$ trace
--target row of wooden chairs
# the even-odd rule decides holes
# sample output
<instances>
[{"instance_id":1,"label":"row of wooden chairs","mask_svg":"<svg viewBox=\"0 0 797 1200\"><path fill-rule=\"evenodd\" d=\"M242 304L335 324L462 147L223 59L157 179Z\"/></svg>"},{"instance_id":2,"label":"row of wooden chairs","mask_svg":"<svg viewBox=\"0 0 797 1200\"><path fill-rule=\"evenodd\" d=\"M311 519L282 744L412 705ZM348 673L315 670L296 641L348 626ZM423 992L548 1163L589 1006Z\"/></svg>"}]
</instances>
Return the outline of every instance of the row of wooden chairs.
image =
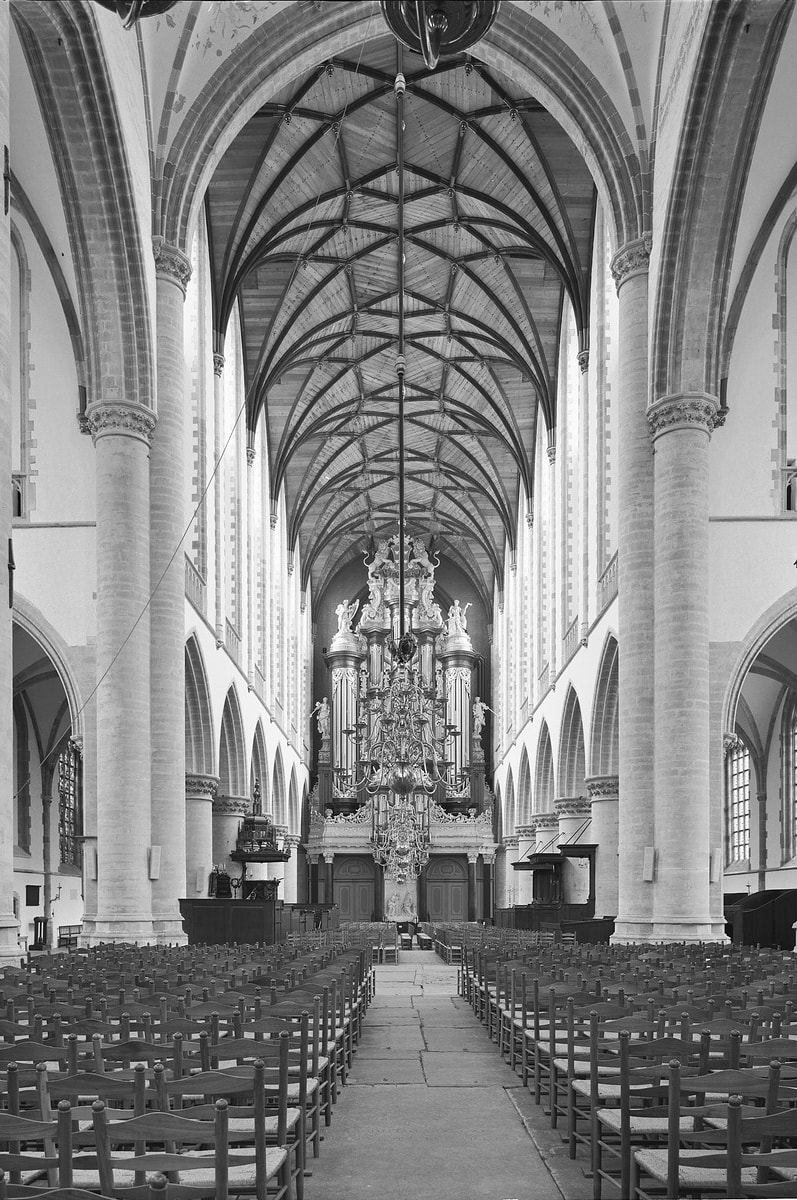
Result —
<instances>
[{"instance_id":1,"label":"row of wooden chairs","mask_svg":"<svg viewBox=\"0 0 797 1200\"><path fill-rule=\"evenodd\" d=\"M307 1150L319 1155L322 1119L328 1125L339 1085L345 1082L374 985L370 953L349 948L344 938L334 947L290 948L288 958L265 947L236 948L231 955L175 947L173 956L113 948L86 961L56 962L22 976L10 971L2 981L6 1007L0 1063L5 1112L0 1115L0 1167L9 1177L0 1180L0 1197L42 1193L57 1178L62 1188L89 1186L109 1196L172 1198L236 1193L302 1199ZM46 1125L32 1163L13 1155L36 1145L32 1127L3 1127L5 1118ZM22 1174L36 1169L43 1179L32 1181ZM68 1147L72 1169L67 1171L62 1144ZM70 1140L66 1138L63 1112L68 1112ZM205 1147L198 1159L192 1144ZM281 981L271 973L284 969Z\"/></svg>"},{"instance_id":2,"label":"row of wooden chairs","mask_svg":"<svg viewBox=\"0 0 797 1200\"><path fill-rule=\"evenodd\" d=\"M541 948L511 956L492 950L465 951L459 986L498 1049L564 1135L571 1155L587 1154L595 1200L609 1187L620 1200L686 1196L743 1197L797 1195L797 1027L793 1025L794 981L791 959L778 953L686 946L655 949L604 947Z\"/></svg>"}]
</instances>

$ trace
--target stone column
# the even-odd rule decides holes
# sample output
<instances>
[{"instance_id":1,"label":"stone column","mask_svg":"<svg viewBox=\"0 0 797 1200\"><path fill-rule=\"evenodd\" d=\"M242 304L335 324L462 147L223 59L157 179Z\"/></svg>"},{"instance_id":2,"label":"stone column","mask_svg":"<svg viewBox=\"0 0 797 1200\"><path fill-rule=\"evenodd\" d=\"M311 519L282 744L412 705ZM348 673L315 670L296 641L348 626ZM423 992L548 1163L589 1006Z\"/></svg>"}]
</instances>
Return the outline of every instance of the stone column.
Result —
<instances>
[{"instance_id":1,"label":"stone column","mask_svg":"<svg viewBox=\"0 0 797 1200\"><path fill-rule=\"evenodd\" d=\"M207 897L209 876L214 863L213 828L213 803L217 793L219 780L215 776L187 773L185 777L185 804L186 840L185 857L186 895L191 898Z\"/></svg>"},{"instance_id":2,"label":"stone column","mask_svg":"<svg viewBox=\"0 0 797 1200\"><path fill-rule=\"evenodd\" d=\"M160 857L159 871L153 871L152 896L153 925L157 939L165 943L186 941L177 899L186 894L185 711L185 557L182 543L186 525L184 480L188 458L185 428L184 338L184 299L191 268L189 260L176 248L159 237L153 238L157 287L157 395L158 423L152 437L150 464L151 521L150 550L152 597L150 610L151 656L152 842Z\"/></svg>"},{"instance_id":3,"label":"stone column","mask_svg":"<svg viewBox=\"0 0 797 1200\"><path fill-rule=\"evenodd\" d=\"M97 914L92 941L151 942L154 938L150 873L151 813L150 612L150 496L149 451L156 418L151 410L130 401L97 402L87 408L87 421L96 447L97 661Z\"/></svg>"},{"instance_id":4,"label":"stone column","mask_svg":"<svg viewBox=\"0 0 797 1200\"><path fill-rule=\"evenodd\" d=\"M14 799L12 692L13 683L12 610L5 599L0 606L0 778L3 784L0 793L0 966L19 960L18 922L13 913L13 822ZM0 468L4 480L8 481L0 514L0 545L8 547L11 534L11 502L11 294L10 202L4 194L0 218L0 287L2 291L0 302ZM9 121L9 50L10 38L9 5L3 3L0 7L0 147L11 145Z\"/></svg>"},{"instance_id":5,"label":"stone column","mask_svg":"<svg viewBox=\"0 0 797 1200\"><path fill-rule=\"evenodd\" d=\"M468 886L467 917L468 921L475 921L477 917L476 869L478 854L470 852L467 854L468 868Z\"/></svg>"},{"instance_id":6,"label":"stone column","mask_svg":"<svg viewBox=\"0 0 797 1200\"><path fill-rule=\"evenodd\" d=\"M513 908L517 901L520 872L514 870L514 864L519 858L519 840L517 836L511 835L503 839L503 845L505 850L504 863L503 908Z\"/></svg>"},{"instance_id":7,"label":"stone column","mask_svg":"<svg viewBox=\"0 0 797 1200\"><path fill-rule=\"evenodd\" d=\"M653 883L644 879L645 851L654 845L654 779L653 775L654 681L653 469L649 428L646 415L648 392L648 295L649 239L643 238L620 247L611 264L619 299L619 353L617 431L618 540L619 712L619 885L618 912L613 941L620 943L651 940L653 915Z\"/></svg>"},{"instance_id":8,"label":"stone column","mask_svg":"<svg viewBox=\"0 0 797 1200\"><path fill-rule=\"evenodd\" d=\"M237 876L240 872L240 865L229 857L236 844L238 831L242 818L250 812L250 800L246 797L218 796L213 800L212 813L212 843L213 863L229 873Z\"/></svg>"},{"instance_id":9,"label":"stone column","mask_svg":"<svg viewBox=\"0 0 797 1200\"><path fill-rule=\"evenodd\" d=\"M223 491L223 472L220 464L224 443L224 397L223 374L225 360L223 351L224 337L215 332L214 339L217 348L213 355L214 385L214 457L217 468L214 480L214 578L215 582L214 621L217 648L224 645L226 639L224 582Z\"/></svg>"},{"instance_id":10,"label":"stone column","mask_svg":"<svg viewBox=\"0 0 797 1200\"><path fill-rule=\"evenodd\" d=\"M515 870L510 867L515 878L515 886L514 890L515 898L514 903L518 905L526 905L531 903L533 898L533 870ZM523 862L536 848L536 825L533 823L528 826L517 827L517 852L514 861Z\"/></svg>"},{"instance_id":11,"label":"stone column","mask_svg":"<svg viewBox=\"0 0 797 1200\"><path fill-rule=\"evenodd\" d=\"M298 890L298 848L302 839L296 834L287 834L284 840L285 849L290 851L291 858L284 864L283 900L286 904L297 903L299 899Z\"/></svg>"},{"instance_id":12,"label":"stone column","mask_svg":"<svg viewBox=\"0 0 797 1200\"><path fill-rule=\"evenodd\" d=\"M618 899L618 820L619 778L615 776L587 778L586 783L592 811L591 840L597 844L595 867L595 917L616 916Z\"/></svg>"},{"instance_id":13,"label":"stone column","mask_svg":"<svg viewBox=\"0 0 797 1200\"><path fill-rule=\"evenodd\" d=\"M665 396L650 406L648 415L654 443L656 620L655 625L655 767L656 807L654 939L684 941L723 940L724 928L710 916L709 623L709 528L708 523L709 443L719 407L715 397L700 393Z\"/></svg>"},{"instance_id":14,"label":"stone column","mask_svg":"<svg viewBox=\"0 0 797 1200\"><path fill-rule=\"evenodd\" d=\"M578 362L580 370L579 389L581 480L580 494L581 498L580 515L580 550L581 564L579 593L580 597L579 610L580 619L579 639L582 646L587 644L591 616L590 612L589 565L590 560L589 549L589 497L589 452L590 448L589 429L590 416L588 375L589 359L589 350L583 350L578 353Z\"/></svg>"}]
</instances>

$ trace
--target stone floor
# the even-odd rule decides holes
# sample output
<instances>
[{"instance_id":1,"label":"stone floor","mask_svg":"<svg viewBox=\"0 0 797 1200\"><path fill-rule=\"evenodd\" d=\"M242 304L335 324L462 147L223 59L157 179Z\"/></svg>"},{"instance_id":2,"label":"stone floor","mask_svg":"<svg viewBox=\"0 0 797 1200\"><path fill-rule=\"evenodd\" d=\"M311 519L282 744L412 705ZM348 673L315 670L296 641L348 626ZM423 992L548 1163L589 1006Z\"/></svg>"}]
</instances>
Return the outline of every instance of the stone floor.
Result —
<instances>
[{"instance_id":1,"label":"stone floor","mask_svg":"<svg viewBox=\"0 0 797 1200\"><path fill-rule=\"evenodd\" d=\"M377 966L376 996L367 1013L362 1039L346 1086L341 1092L318 1159L309 1161L313 1174L305 1182L305 1200L559 1200L590 1200L592 1189L582 1170L582 1160L571 1161L559 1136L513 1072L502 1061L466 1002L457 996L457 968L444 965L432 952L402 951L398 965Z\"/></svg>"}]
</instances>

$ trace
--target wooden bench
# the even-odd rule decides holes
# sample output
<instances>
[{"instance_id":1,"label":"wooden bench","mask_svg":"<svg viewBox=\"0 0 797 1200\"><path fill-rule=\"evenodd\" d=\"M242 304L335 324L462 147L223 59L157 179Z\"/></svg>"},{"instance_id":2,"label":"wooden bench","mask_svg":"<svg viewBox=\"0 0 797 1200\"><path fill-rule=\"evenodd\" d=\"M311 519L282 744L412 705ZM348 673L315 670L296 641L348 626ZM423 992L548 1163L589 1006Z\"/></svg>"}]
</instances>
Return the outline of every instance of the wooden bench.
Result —
<instances>
[{"instance_id":1,"label":"wooden bench","mask_svg":"<svg viewBox=\"0 0 797 1200\"><path fill-rule=\"evenodd\" d=\"M82 930L82 924L75 924L73 925L59 925L58 930L58 948L70 948L77 947L80 934Z\"/></svg>"}]
</instances>

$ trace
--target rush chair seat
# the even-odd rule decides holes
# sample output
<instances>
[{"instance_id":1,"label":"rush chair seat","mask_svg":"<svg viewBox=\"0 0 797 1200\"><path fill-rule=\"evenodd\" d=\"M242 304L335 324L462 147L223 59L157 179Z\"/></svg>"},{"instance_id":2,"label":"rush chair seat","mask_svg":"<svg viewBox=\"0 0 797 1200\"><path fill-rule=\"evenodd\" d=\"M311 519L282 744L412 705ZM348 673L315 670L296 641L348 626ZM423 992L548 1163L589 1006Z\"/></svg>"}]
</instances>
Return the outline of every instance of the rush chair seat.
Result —
<instances>
[{"instance_id":1,"label":"rush chair seat","mask_svg":"<svg viewBox=\"0 0 797 1200\"><path fill-rule=\"evenodd\" d=\"M64 1187L58 1186L42 1190L41 1186L34 1185L9 1183L4 1172L0 1168L0 1200L25 1200L25 1198L37 1198L37 1200L115 1200L115 1198L101 1195L97 1192L73 1187Z\"/></svg>"},{"instance_id":2,"label":"rush chair seat","mask_svg":"<svg viewBox=\"0 0 797 1200\"><path fill-rule=\"evenodd\" d=\"M281 1200L290 1194L286 1168L288 1153L284 1147L267 1147L260 1123L256 1118L250 1145L232 1150L229 1144L227 1100L215 1101L214 1120L200 1120L175 1113L155 1112L121 1121L110 1121L105 1106L99 1099L93 1106L96 1153L100 1189L107 1194L121 1198L133 1195L133 1189L120 1188L117 1179L118 1168L134 1170L138 1174L174 1172L181 1187L174 1194L184 1197L212 1197L216 1200L229 1200L231 1195L252 1194L263 1200L268 1196ZM134 1156L119 1159L113 1148L124 1143L135 1146Z\"/></svg>"},{"instance_id":3,"label":"rush chair seat","mask_svg":"<svg viewBox=\"0 0 797 1200\"><path fill-rule=\"evenodd\" d=\"M734 1146L733 1138L738 1138L740 1128L747 1137L748 1121L741 1116L743 1101L748 1100L763 1102L762 1116L782 1123L778 1128L791 1131L788 1136L797 1137L797 1111L791 1107L777 1111L779 1106L793 1104L797 1099L797 1088L781 1085L780 1064L776 1059L766 1067L755 1067L735 1071L721 1070L698 1076L684 1076L678 1059L668 1063L669 1081L667 1104L668 1133L666 1149L635 1149L631 1160L630 1193L632 1200L652 1200L665 1186L667 1198L696 1194L711 1196L739 1196L737 1191L729 1192L729 1158L741 1145ZM725 1105L725 1118L719 1121L722 1128L706 1128L692 1132L680 1129L682 1117L707 1108L714 1119ZM737 1183L753 1184L760 1181L756 1167L744 1167ZM741 1120L742 1126L731 1126L731 1109L735 1105L737 1110L732 1120ZM722 1152L711 1157L711 1147L720 1147ZM797 1174L795 1170L792 1186L797 1188Z\"/></svg>"}]
</instances>

